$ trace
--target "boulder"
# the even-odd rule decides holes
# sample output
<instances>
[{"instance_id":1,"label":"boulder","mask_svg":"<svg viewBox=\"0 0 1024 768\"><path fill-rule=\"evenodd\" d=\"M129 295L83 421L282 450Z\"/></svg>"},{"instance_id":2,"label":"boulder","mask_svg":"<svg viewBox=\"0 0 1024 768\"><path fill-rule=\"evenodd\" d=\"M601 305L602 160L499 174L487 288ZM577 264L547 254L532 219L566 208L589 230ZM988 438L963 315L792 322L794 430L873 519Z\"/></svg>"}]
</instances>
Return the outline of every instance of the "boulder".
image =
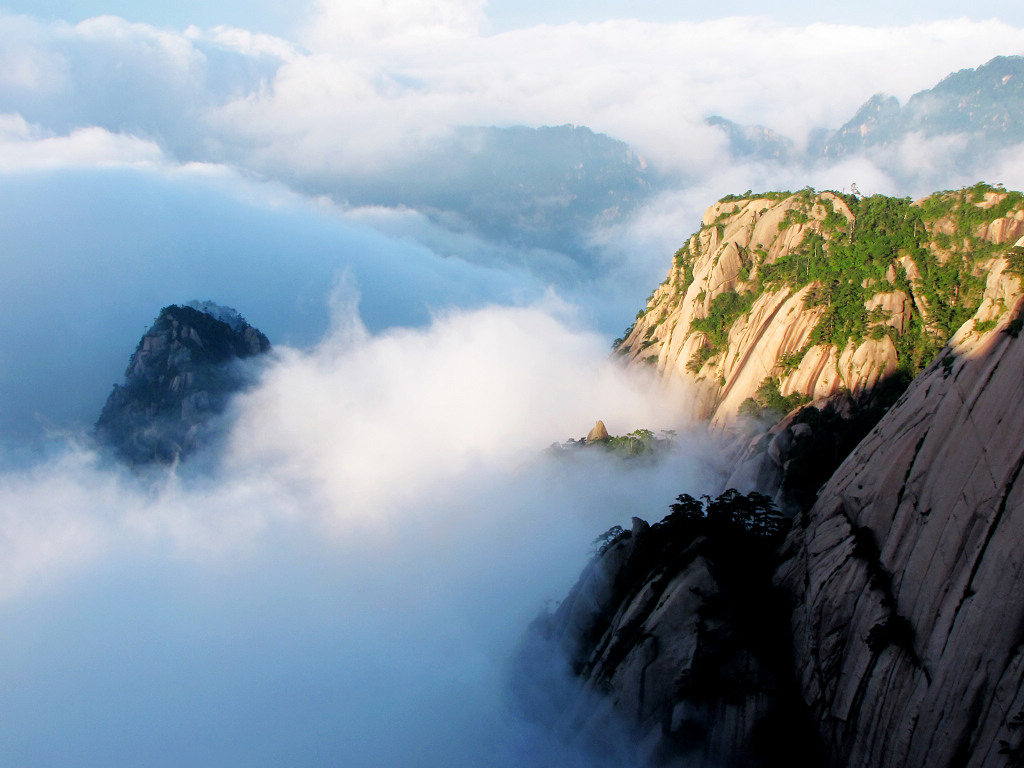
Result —
<instances>
[{"instance_id":1,"label":"boulder","mask_svg":"<svg viewBox=\"0 0 1024 768\"><path fill-rule=\"evenodd\" d=\"M608 440L610 436L602 420L598 420L595 425L586 436L586 442L588 443L604 441Z\"/></svg>"}]
</instances>

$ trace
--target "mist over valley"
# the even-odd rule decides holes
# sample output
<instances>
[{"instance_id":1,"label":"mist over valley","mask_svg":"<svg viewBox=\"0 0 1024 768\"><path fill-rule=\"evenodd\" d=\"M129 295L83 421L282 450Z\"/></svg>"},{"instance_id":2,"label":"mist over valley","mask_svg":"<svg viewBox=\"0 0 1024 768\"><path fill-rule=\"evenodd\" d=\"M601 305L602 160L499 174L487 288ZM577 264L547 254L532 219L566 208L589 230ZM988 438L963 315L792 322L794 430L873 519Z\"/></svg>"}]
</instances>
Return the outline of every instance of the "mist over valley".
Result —
<instances>
[{"instance_id":1,"label":"mist over valley","mask_svg":"<svg viewBox=\"0 0 1024 768\"><path fill-rule=\"evenodd\" d=\"M629 18L625 9L588 22L511 24L504 6L452 0L435 4L319 1L279 28L169 23L143 11L97 7L85 18L0 9L0 764L57 766L711 766L768 764L782 740L762 739L765 727L807 743L800 765L994 765L1017 756L1018 665L1010 634L975 598L1010 602L994 585L997 556L1012 588L1021 570L1008 542L1016 531L1019 437L994 414L1001 395L984 384L1016 360L1024 207L1023 19L1014 16L794 22L784 7L761 16ZM868 689L884 715L966 735L952 746L918 736L891 750L863 698ZM1003 461L951 428L958 396L985 422ZM864 613L814 585L828 581L827 551ZM951 670L953 650L980 668L1004 666L984 682ZM974 695L970 717L943 722L941 701ZM894 481L859 444L893 447ZM748 566L757 600L734 600ZM846 475L837 469L849 453L871 473ZM944 486L959 465L978 469L959 486ZM972 446L958 465L937 444ZM837 331L841 294L854 319ZM777 611L775 584L796 597Z\"/></svg>"}]
</instances>

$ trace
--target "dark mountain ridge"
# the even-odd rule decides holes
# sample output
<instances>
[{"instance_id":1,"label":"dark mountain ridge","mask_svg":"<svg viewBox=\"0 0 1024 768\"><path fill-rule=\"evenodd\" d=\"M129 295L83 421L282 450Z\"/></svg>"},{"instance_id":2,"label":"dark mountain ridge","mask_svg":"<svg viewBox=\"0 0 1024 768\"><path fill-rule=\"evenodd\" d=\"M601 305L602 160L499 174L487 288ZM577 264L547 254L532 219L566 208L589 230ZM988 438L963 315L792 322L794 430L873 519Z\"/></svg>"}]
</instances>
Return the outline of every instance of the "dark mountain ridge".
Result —
<instances>
[{"instance_id":1,"label":"dark mountain ridge","mask_svg":"<svg viewBox=\"0 0 1024 768\"><path fill-rule=\"evenodd\" d=\"M427 146L421 153L386 170L365 174L350 174L341 182L334 180L315 189L347 204L413 208L451 229L475 231L491 239L519 247L555 250L587 263L589 254L585 236L601 225L624 219L649 197L659 181L644 159L625 143L580 125L530 127L465 126Z\"/></svg>"}]
</instances>

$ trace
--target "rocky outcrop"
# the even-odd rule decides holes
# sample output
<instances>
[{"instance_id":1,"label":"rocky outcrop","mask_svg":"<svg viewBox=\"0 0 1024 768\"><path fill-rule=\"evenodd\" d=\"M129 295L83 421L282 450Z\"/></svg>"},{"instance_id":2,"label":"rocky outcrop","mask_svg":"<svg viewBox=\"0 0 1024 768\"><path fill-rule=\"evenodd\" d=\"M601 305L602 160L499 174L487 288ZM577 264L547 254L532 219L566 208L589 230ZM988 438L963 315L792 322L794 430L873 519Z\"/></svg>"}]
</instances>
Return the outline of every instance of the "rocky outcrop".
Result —
<instances>
[{"instance_id":1,"label":"rocky outcrop","mask_svg":"<svg viewBox=\"0 0 1024 768\"><path fill-rule=\"evenodd\" d=\"M126 371L124 385L115 385L96 424L95 435L100 444L110 448L122 459L132 464L173 461L191 454L215 433L216 422L223 412L230 397L250 380L250 372L240 362L269 352L270 344L266 336L249 324L235 311L206 302L183 306L172 305L164 308L140 341Z\"/></svg>"},{"instance_id":2,"label":"rocky outcrop","mask_svg":"<svg viewBox=\"0 0 1024 768\"><path fill-rule=\"evenodd\" d=\"M1024 195L981 184L965 190L939 193L912 204L906 200L815 192L730 196L706 210L700 230L678 251L668 276L617 345L617 353L633 365L653 365L663 378L687 381L692 395L693 415L719 429L731 429L762 387L771 383L790 404L860 396L899 374L905 382L928 364L958 326L978 308L989 269L1024 230Z\"/></svg>"},{"instance_id":3,"label":"rocky outcrop","mask_svg":"<svg viewBox=\"0 0 1024 768\"><path fill-rule=\"evenodd\" d=\"M604 423L599 419L587 435L585 439L587 443L599 442L608 440L610 436Z\"/></svg>"},{"instance_id":4,"label":"rocky outcrop","mask_svg":"<svg viewBox=\"0 0 1024 768\"><path fill-rule=\"evenodd\" d=\"M515 675L520 699L534 703L529 712L537 714L536 702L550 700L554 686L550 673L538 675L537 654L565 657L578 682L557 711L540 710L555 732L583 734L591 739L610 732L619 733L626 746L622 764L719 768L778 765L782 761L791 766L819 765L816 743L806 712L793 689L785 610L771 590L772 545L757 535L739 533L714 524L718 518L699 519L678 511L653 527L634 517L632 528L607 543L557 610L533 623L517 665L534 673Z\"/></svg>"},{"instance_id":5,"label":"rocky outcrop","mask_svg":"<svg viewBox=\"0 0 1024 768\"><path fill-rule=\"evenodd\" d=\"M806 516L799 517L787 543L788 559L777 579L794 594L793 635L801 689L814 714L833 766L971 766L1021 765L1024 710L1024 571L1020 556L1024 525L1024 408L1024 341L1019 340L1021 302L1019 278L992 270L979 317L964 325L944 351L842 465ZM984 322L995 311L998 318L990 329Z\"/></svg>"}]
</instances>

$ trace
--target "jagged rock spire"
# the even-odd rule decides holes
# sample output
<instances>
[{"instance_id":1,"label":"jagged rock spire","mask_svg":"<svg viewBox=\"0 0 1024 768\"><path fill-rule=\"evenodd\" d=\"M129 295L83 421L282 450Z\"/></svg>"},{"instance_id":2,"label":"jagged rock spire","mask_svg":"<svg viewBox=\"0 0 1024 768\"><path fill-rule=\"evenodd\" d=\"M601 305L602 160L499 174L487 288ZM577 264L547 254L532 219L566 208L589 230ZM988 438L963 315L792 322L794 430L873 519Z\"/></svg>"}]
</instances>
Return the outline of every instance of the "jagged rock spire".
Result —
<instances>
[{"instance_id":1,"label":"jagged rock spire","mask_svg":"<svg viewBox=\"0 0 1024 768\"><path fill-rule=\"evenodd\" d=\"M211 434L230 397L247 383L249 377L239 361L266 353L272 347L266 336L248 323L235 311L206 302L201 305L164 307L152 326L143 336L127 367L123 385L115 385L96 424L95 435L100 443L113 449L119 457L132 464L173 461L194 452Z\"/></svg>"}]
</instances>

